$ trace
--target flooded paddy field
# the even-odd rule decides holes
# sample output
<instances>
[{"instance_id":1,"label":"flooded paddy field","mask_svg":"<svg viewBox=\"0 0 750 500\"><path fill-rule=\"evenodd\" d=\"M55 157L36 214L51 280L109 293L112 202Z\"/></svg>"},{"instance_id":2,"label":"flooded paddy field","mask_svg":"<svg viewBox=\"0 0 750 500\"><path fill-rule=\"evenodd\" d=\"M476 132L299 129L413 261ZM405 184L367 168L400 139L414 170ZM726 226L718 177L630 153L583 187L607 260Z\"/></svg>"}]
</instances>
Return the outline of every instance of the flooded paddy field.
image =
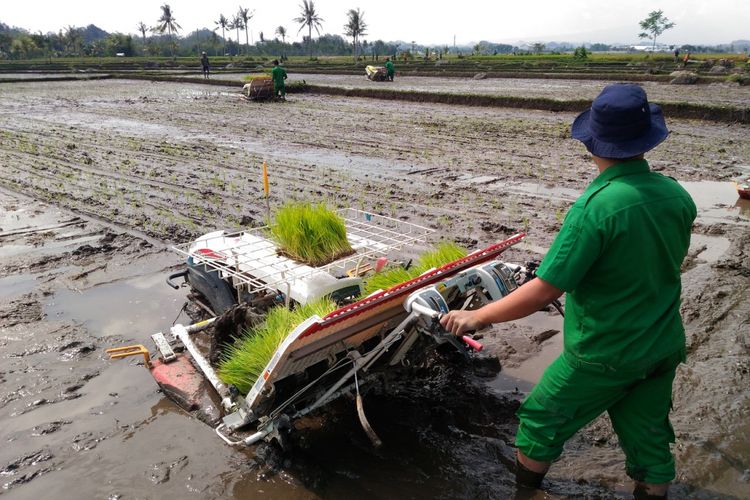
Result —
<instances>
[{"instance_id":1,"label":"flooded paddy field","mask_svg":"<svg viewBox=\"0 0 750 500\"><path fill-rule=\"evenodd\" d=\"M546 98L563 100L574 99L593 99L608 82L594 80L506 78L487 78L483 79L404 76L397 76L393 82L373 82L367 79L364 73L360 75L305 74L289 73L289 82L304 81L310 85L341 87L351 89L387 89L403 91L437 92L534 98ZM644 81L639 83L646 91L651 101L656 102L694 103L721 106L750 107L750 86L741 86L736 83L717 83L694 85L673 85L666 83ZM246 74L233 74L219 73L211 78L237 82Z\"/></svg>"},{"instance_id":2,"label":"flooded paddy field","mask_svg":"<svg viewBox=\"0 0 750 500\"><path fill-rule=\"evenodd\" d=\"M53 489L62 497L194 498L506 498L513 494L511 464L516 405L560 347L562 319L550 312L483 332L486 349L499 358L503 369L498 376L479 373L466 366L442 365L386 395L366 397L368 417L387 445L373 451L357 422L353 402L342 401L325 414L311 418L297 436L293 455L277 456L267 450L236 450L225 446L208 427L184 413L163 396L137 360L110 362L103 349L132 342L150 345L149 335L186 319L181 312L185 294L163 285L163 277L180 266L180 258L166 247L218 228L233 229L263 224L261 163L268 162L273 206L288 198L326 199L333 204L364 209L431 226L438 235L475 249L527 230L527 241L504 254L513 263L542 258L572 201L596 175L589 157L568 131L573 114L294 95L284 104L241 102L237 89L139 81L107 81L3 84L0 96L0 341L0 492L10 498L41 496ZM684 265L683 315L687 329L689 356L677 375L673 416L678 477L671 493L677 497L750 496L750 405L748 401L750 370L750 205L738 199L729 181L750 168L749 126L667 119L672 136L649 156L653 168L684 182L700 206L691 249ZM552 498L579 496L622 497L630 492L622 455L608 420L602 417L572 439L544 485Z\"/></svg>"}]
</instances>

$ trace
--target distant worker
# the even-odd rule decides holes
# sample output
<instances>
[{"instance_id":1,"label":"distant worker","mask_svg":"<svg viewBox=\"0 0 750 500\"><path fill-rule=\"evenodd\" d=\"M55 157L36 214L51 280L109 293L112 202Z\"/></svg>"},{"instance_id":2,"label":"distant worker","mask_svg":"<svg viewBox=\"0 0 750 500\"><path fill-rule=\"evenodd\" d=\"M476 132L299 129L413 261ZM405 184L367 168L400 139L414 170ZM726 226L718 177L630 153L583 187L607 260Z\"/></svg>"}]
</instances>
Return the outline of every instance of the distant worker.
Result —
<instances>
[{"instance_id":1,"label":"distant worker","mask_svg":"<svg viewBox=\"0 0 750 500\"><path fill-rule=\"evenodd\" d=\"M273 60L273 68L271 74L273 82L274 88L274 99L278 98L285 101L285 79L287 79L287 74L285 70L280 66L278 60Z\"/></svg>"},{"instance_id":2,"label":"distant worker","mask_svg":"<svg viewBox=\"0 0 750 500\"><path fill-rule=\"evenodd\" d=\"M394 81L395 69L394 65L389 56L386 59L385 66L387 74L387 80L392 81Z\"/></svg>"},{"instance_id":3,"label":"distant worker","mask_svg":"<svg viewBox=\"0 0 750 500\"><path fill-rule=\"evenodd\" d=\"M209 60L206 52L204 51L203 50L201 57L201 62L204 79L208 79L209 77Z\"/></svg>"},{"instance_id":4,"label":"distant worker","mask_svg":"<svg viewBox=\"0 0 750 500\"><path fill-rule=\"evenodd\" d=\"M684 63L684 67L687 67L687 65L690 59L690 51L688 51L684 57L683 61Z\"/></svg>"},{"instance_id":5,"label":"distant worker","mask_svg":"<svg viewBox=\"0 0 750 500\"><path fill-rule=\"evenodd\" d=\"M679 62L679 56L680 52L679 48L675 48L674 51L674 62L677 63Z\"/></svg>"},{"instance_id":6,"label":"distant worker","mask_svg":"<svg viewBox=\"0 0 750 500\"><path fill-rule=\"evenodd\" d=\"M585 145L599 174L567 212L560 231L532 279L508 296L474 310L453 310L442 317L440 324L457 336L490 324L518 319L536 312L566 292L563 352L548 368L518 410L516 482L520 487L539 488L550 465L562 454L565 442L603 412L607 412L624 453L626 473L633 479L635 500L666 499L669 484L675 477L675 462L669 446L676 439L668 419L672 400L672 385L676 368L686 357L685 333L680 314L681 277L680 268L688 250L696 207L690 196L676 180L651 170L643 155L666 139L669 133L660 107L649 103L642 87L631 84L615 84L605 87L588 110L580 114L572 124L571 135Z\"/></svg>"}]
</instances>

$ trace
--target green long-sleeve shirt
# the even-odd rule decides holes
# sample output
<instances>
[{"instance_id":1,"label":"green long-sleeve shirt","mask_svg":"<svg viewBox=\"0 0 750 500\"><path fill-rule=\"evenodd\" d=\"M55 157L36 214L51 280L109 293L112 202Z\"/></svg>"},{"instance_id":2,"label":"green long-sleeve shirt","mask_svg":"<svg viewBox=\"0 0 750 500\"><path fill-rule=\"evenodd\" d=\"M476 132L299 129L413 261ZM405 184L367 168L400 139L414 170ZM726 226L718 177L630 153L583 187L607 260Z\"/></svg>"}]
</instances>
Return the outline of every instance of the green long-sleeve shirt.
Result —
<instances>
[{"instance_id":1,"label":"green long-sleeve shirt","mask_svg":"<svg viewBox=\"0 0 750 500\"><path fill-rule=\"evenodd\" d=\"M271 74L275 87L284 87L284 81L287 77L287 72L280 66L276 66L272 69Z\"/></svg>"}]
</instances>

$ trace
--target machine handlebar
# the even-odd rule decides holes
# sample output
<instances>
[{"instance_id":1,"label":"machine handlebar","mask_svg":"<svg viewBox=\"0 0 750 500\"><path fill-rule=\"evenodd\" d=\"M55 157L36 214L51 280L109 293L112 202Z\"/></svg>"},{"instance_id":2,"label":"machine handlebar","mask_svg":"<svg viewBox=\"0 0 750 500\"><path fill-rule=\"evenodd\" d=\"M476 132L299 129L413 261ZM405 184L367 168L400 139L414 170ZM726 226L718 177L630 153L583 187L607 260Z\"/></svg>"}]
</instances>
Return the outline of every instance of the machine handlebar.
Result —
<instances>
[{"instance_id":1,"label":"machine handlebar","mask_svg":"<svg viewBox=\"0 0 750 500\"><path fill-rule=\"evenodd\" d=\"M411 308L412 312L431 318L438 324L438 327L442 329L442 326L438 323L444 314L415 302L411 302ZM476 351L479 352L483 349L483 345L467 335L464 335L460 337L463 342Z\"/></svg>"}]
</instances>

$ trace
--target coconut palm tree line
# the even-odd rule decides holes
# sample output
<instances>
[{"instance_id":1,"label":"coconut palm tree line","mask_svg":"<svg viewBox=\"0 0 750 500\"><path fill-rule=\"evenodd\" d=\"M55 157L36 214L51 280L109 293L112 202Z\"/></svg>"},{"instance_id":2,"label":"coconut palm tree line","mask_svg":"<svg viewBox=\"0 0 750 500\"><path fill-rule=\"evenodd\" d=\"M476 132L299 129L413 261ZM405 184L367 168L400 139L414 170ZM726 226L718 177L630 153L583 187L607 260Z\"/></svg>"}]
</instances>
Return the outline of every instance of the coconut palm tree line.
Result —
<instances>
[{"instance_id":1,"label":"coconut palm tree line","mask_svg":"<svg viewBox=\"0 0 750 500\"><path fill-rule=\"evenodd\" d=\"M221 29L221 34L224 45L224 54L228 56L226 30L235 30L239 56L240 38L240 31L245 30L245 51L247 55L250 44L249 24L255 13L246 7L239 6L238 11L229 18L221 13L215 23L214 32ZM320 37L324 20L317 11L313 0L302 0L300 7L300 15L292 20L299 25L298 34L307 28L307 36L303 36L303 42L308 46L308 55L312 59L312 34L313 28ZM145 50L147 29L153 33L163 34L167 33L173 58L174 54L175 42L174 36L181 28L177 21L170 5L165 3L161 7L162 14L153 28L149 28L142 22L138 23L137 28L142 36ZM344 26L344 34L352 39L352 48L354 59L358 59L361 46L361 36L366 34L367 25L364 19L364 12L358 8L347 11L347 22ZM275 29L275 35L279 36L285 45L288 34L287 29L282 24ZM266 42L260 32L260 43Z\"/></svg>"},{"instance_id":2,"label":"coconut palm tree line","mask_svg":"<svg viewBox=\"0 0 750 500\"><path fill-rule=\"evenodd\" d=\"M162 34L166 31L169 33L170 45L173 59L175 56L174 49L175 41L174 43L173 33L176 33L181 27L177 22L172 12L171 7L167 4L161 5L162 14L156 23L158 23L154 28L155 31Z\"/></svg>"}]
</instances>

